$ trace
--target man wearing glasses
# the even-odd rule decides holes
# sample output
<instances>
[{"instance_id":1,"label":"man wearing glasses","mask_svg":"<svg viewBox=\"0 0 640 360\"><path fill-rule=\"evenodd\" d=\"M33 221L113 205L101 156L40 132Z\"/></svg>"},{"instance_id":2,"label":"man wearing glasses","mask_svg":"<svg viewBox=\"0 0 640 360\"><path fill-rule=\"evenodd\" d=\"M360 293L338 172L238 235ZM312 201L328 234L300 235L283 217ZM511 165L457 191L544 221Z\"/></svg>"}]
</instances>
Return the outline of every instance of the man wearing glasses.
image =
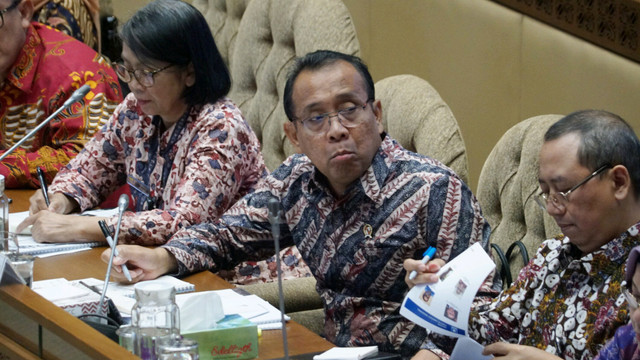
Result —
<instances>
[{"instance_id":1,"label":"man wearing glasses","mask_svg":"<svg viewBox=\"0 0 640 360\"><path fill-rule=\"evenodd\" d=\"M122 101L122 93L115 73L102 57L83 43L44 25L32 21L33 7L31 0L0 0L0 82L0 123L2 127L0 134L0 154L13 145L60 107L75 90L87 83L92 89L83 100L73 105L0 163L0 175L5 176L5 185L12 188L27 187L38 187L37 166L42 167L49 182L61 167L79 152L87 140L106 122L118 103Z\"/></svg>"},{"instance_id":2,"label":"man wearing glasses","mask_svg":"<svg viewBox=\"0 0 640 360\"><path fill-rule=\"evenodd\" d=\"M452 259L477 241L488 250L489 228L471 191L452 171L436 160L407 151L383 132L381 102L375 98L373 81L365 65L356 57L329 51L317 51L297 60L285 86L284 107L290 122L285 124L285 133L300 153L292 156L224 214L217 223L198 225L178 231L165 246L154 249L122 245L113 263L119 265L127 262L135 281L154 278L165 273L184 275L196 271L226 269L245 259L259 259L274 253L273 233L269 222L278 219L282 246L296 245L317 281L317 288L324 302L325 317L324 336L338 346L378 345L380 350L411 356L422 347L435 349L425 331L399 314L400 305L407 291L401 262L408 257L420 258L429 245L436 247L438 257ZM270 202L281 209L280 215L268 210ZM482 291L491 292L492 278L483 285Z\"/></svg>"},{"instance_id":3,"label":"man wearing glasses","mask_svg":"<svg viewBox=\"0 0 640 360\"><path fill-rule=\"evenodd\" d=\"M563 235L545 241L531 260L520 272L518 278L485 308L477 308L469 318L470 336L486 346L484 351L501 359L592 359L618 327L627 323L629 319L623 282L625 278L625 263L630 250L640 244L640 142L631 127L619 116L603 111L587 110L572 113L551 126L546 133L540 153L539 183L540 187L539 204L558 223ZM408 284L433 282L432 275L424 273ZM424 267L411 260L407 260L404 267L408 270L425 271Z\"/></svg>"}]
</instances>

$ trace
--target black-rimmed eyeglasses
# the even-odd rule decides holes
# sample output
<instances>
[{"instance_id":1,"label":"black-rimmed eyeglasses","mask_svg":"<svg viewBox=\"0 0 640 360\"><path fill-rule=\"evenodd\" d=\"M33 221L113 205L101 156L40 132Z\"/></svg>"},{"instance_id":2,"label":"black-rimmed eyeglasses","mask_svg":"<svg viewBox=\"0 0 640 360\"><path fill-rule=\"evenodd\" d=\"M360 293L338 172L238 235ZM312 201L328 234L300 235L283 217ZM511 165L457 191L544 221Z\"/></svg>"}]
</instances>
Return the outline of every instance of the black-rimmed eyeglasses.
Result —
<instances>
[{"instance_id":1,"label":"black-rimmed eyeglasses","mask_svg":"<svg viewBox=\"0 0 640 360\"><path fill-rule=\"evenodd\" d=\"M330 122L332 117L337 117L341 125L347 128L355 128L364 122L364 118L360 116L362 112L373 99L369 99L362 105L355 105L336 111L309 117L300 122L311 132L319 134L326 133L331 126Z\"/></svg>"},{"instance_id":2,"label":"black-rimmed eyeglasses","mask_svg":"<svg viewBox=\"0 0 640 360\"><path fill-rule=\"evenodd\" d=\"M130 70L121 63L115 63L115 69L116 73L121 80L127 83L131 82L135 76L135 78L139 84L145 87L149 87L153 86L155 82L154 79L155 74L167 69L175 64L170 64L166 66L159 69L153 70L140 69L134 70Z\"/></svg>"},{"instance_id":3,"label":"black-rimmed eyeglasses","mask_svg":"<svg viewBox=\"0 0 640 360\"><path fill-rule=\"evenodd\" d=\"M4 25L4 14L10 11L18 6L22 0L14 0L11 4L11 5L6 8L2 10L0 10L0 27L1 29Z\"/></svg>"},{"instance_id":4,"label":"black-rimmed eyeglasses","mask_svg":"<svg viewBox=\"0 0 640 360\"><path fill-rule=\"evenodd\" d=\"M564 192L557 192L553 194L545 193L543 192L535 196L535 200L542 209L546 211L547 204L550 202L557 208L560 210L564 210L569 200L568 196L577 189L586 183L591 179L601 173L607 169L612 167L611 165L607 164L600 167L592 173L577 184L568 190Z\"/></svg>"}]
</instances>

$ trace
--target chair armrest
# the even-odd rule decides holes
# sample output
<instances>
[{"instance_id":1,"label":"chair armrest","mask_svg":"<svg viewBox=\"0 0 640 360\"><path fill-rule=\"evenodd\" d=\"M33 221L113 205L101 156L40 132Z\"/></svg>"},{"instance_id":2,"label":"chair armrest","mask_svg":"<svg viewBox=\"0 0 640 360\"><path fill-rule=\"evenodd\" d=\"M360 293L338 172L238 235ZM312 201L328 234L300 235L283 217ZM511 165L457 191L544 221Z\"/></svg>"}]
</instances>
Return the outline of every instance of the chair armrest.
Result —
<instances>
[{"instance_id":1,"label":"chair armrest","mask_svg":"<svg viewBox=\"0 0 640 360\"><path fill-rule=\"evenodd\" d=\"M285 280L282 282L283 286L285 309L286 313L318 309L323 309L322 301L316 290L316 280L312 277L305 277ZM238 285L237 287L243 289L252 294L257 295L270 303L277 308L279 308L278 281L273 282L245 285Z\"/></svg>"}]
</instances>

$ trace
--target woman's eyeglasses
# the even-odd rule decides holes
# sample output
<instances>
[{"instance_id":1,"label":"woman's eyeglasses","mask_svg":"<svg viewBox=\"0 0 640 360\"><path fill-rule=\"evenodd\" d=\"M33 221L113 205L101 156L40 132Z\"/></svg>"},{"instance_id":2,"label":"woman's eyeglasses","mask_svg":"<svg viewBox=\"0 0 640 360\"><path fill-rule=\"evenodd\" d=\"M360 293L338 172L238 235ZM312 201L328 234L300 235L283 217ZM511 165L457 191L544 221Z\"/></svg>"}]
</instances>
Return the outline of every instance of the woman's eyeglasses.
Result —
<instances>
[{"instance_id":1,"label":"woman's eyeglasses","mask_svg":"<svg viewBox=\"0 0 640 360\"><path fill-rule=\"evenodd\" d=\"M131 82L135 76L135 78L139 84L145 87L150 87L154 85L154 76L158 73L169 68L175 64L170 64L162 68L155 70L151 70L141 69L131 70L127 68L121 63L115 63L115 69L116 73L121 80L127 83Z\"/></svg>"}]
</instances>

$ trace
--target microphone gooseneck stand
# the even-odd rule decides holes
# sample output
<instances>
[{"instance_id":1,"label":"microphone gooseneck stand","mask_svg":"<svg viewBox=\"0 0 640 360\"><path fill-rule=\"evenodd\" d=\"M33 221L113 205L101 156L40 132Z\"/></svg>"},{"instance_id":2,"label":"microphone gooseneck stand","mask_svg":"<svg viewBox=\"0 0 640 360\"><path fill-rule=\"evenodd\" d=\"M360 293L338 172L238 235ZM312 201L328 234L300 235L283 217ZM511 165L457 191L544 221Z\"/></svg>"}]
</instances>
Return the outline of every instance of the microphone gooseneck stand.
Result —
<instances>
[{"instance_id":1,"label":"microphone gooseneck stand","mask_svg":"<svg viewBox=\"0 0 640 360\"><path fill-rule=\"evenodd\" d=\"M289 359L288 345L286 325L284 303L284 297L282 283L282 274L280 256L280 225L281 207L279 201L275 198L270 198L268 204L269 218L275 245L275 255L277 268L277 272L279 295L279 306L281 314L282 330L283 339L284 357L285 360Z\"/></svg>"},{"instance_id":2,"label":"microphone gooseneck stand","mask_svg":"<svg viewBox=\"0 0 640 360\"><path fill-rule=\"evenodd\" d=\"M74 92L65 102L64 104L37 126L16 143L10 148L3 153L0 157L0 162L13 152L28 139L30 138L41 129L46 126L49 122L74 103L83 99L86 95L91 89L89 85L85 84Z\"/></svg>"},{"instance_id":3,"label":"microphone gooseneck stand","mask_svg":"<svg viewBox=\"0 0 640 360\"><path fill-rule=\"evenodd\" d=\"M117 244L123 213L127 209L129 201L128 197L125 193L119 196L118 205L118 215L117 224L114 236L114 246L111 252L109 260L105 278L99 304L98 313L101 314L103 310L103 304L109 282L110 274L112 267L113 260L115 252L115 246Z\"/></svg>"}]
</instances>

